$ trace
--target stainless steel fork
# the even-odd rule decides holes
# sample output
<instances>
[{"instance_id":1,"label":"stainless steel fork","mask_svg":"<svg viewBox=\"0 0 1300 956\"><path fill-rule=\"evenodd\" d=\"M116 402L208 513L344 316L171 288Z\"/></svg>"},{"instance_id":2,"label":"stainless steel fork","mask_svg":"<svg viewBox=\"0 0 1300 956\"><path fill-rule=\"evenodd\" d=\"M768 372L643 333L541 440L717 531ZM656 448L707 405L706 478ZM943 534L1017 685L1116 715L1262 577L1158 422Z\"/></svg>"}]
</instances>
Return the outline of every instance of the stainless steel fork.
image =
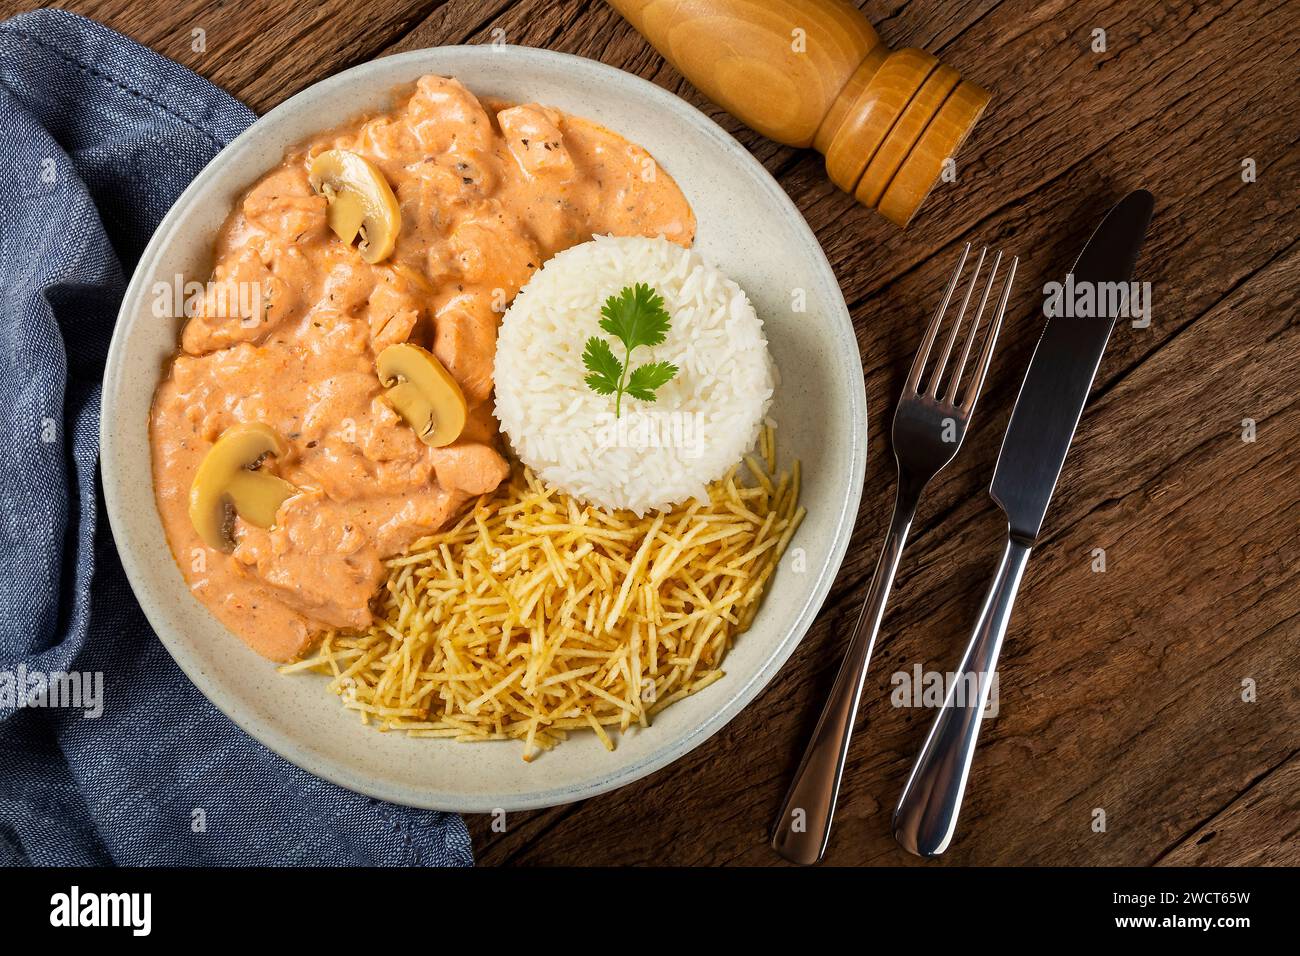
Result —
<instances>
[{"instance_id":1,"label":"stainless steel fork","mask_svg":"<svg viewBox=\"0 0 1300 956\"><path fill-rule=\"evenodd\" d=\"M996 252L977 310L942 398L940 392L943 376L989 250L982 249L967 286L962 303L926 389L922 389L923 373L952 297L960 281L971 249L967 243L916 355L893 420L892 439L898 473L894 511L886 541L828 701L814 731L776 822L771 844L778 854L795 863L812 864L821 859L827 844L842 774L873 646L921 493L934 476L954 458L960 447L986 375L1014 279L1018 259L1012 259L990 327L962 402L956 403L960 382L1001 264L1002 252Z\"/></svg>"}]
</instances>

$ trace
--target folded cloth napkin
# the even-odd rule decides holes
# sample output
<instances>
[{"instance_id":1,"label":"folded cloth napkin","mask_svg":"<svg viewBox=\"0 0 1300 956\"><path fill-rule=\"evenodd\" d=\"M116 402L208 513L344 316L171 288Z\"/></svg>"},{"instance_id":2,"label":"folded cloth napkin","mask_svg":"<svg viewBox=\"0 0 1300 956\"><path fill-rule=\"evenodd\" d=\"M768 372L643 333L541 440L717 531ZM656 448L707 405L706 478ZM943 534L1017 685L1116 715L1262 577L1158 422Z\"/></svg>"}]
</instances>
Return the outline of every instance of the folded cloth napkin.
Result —
<instances>
[{"instance_id":1,"label":"folded cloth napkin","mask_svg":"<svg viewBox=\"0 0 1300 956\"><path fill-rule=\"evenodd\" d=\"M395 807L311 777L252 740L200 695L152 634L126 582L100 502L97 474L100 377L124 285L153 229L195 174L256 117L245 106L186 69L91 21L59 11L41 10L0 22L0 341L0 422L2 527L0 531L0 864L329 865L365 864L470 865L469 835L459 816Z\"/></svg>"}]
</instances>

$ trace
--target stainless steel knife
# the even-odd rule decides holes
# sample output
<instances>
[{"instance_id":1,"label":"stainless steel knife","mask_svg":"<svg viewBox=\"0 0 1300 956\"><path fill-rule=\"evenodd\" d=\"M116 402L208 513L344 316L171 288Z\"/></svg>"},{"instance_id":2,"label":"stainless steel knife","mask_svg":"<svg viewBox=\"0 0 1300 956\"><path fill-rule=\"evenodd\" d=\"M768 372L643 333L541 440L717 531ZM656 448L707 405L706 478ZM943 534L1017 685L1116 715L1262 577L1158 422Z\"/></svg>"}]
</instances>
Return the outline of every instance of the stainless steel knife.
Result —
<instances>
[{"instance_id":1,"label":"stainless steel knife","mask_svg":"<svg viewBox=\"0 0 1300 956\"><path fill-rule=\"evenodd\" d=\"M1021 577L1040 529L1117 315L1078 317L1070 309L1050 316L1034 353L1011 416L989 493L1009 519L1006 547L958 671L903 790L893 818L894 836L907 851L928 857L944 853L953 836L999 654ZM1155 204L1149 191L1133 191L1112 208L1082 250L1064 286L1093 297L1093 313L1097 302L1118 302L1101 283L1129 283Z\"/></svg>"}]
</instances>

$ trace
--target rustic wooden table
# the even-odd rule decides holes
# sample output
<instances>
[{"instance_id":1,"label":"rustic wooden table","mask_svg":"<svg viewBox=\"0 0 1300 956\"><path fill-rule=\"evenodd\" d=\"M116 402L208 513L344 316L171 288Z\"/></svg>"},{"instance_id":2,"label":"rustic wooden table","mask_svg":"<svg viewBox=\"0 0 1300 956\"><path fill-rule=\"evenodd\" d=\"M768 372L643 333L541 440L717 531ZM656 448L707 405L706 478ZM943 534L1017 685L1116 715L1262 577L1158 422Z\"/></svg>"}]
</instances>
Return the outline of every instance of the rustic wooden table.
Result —
<instances>
[{"instance_id":1,"label":"rustic wooden table","mask_svg":"<svg viewBox=\"0 0 1300 956\"><path fill-rule=\"evenodd\" d=\"M834 864L912 864L890 837L889 815L932 712L889 705L893 673L954 668L1000 547L1001 517L985 493L1006 420L1039 327L1042 283L1060 277L1110 202L1138 186L1156 194L1156 217L1137 272L1154 287L1150 327L1117 326L1017 605L1002 663L999 714L986 724L960 828L944 864L1300 864L1300 482L1300 321L1300 187L1300 13L1284 0L1156 4L1094 0L872 0L861 5L888 44L926 48L996 94L960 159L957 182L940 186L905 233L863 210L827 183L820 156L766 142L706 102L601 0L256 0L249 2L74 0L65 4L181 61L262 111L338 70L390 52L435 45L505 41L581 54L647 77L705 110L755 153L800 206L833 263L857 327L871 415L868 476L851 550L823 614L791 660L754 704L691 755L633 786L580 804L511 816L502 834L484 817L470 820L481 864L771 864L766 834L835 669L889 514L891 479L886 424L933 298L963 241L996 244L1022 256L1022 277L973 434L925 499L877 648L828 858ZM3 15L35 5L0 1Z\"/></svg>"}]
</instances>

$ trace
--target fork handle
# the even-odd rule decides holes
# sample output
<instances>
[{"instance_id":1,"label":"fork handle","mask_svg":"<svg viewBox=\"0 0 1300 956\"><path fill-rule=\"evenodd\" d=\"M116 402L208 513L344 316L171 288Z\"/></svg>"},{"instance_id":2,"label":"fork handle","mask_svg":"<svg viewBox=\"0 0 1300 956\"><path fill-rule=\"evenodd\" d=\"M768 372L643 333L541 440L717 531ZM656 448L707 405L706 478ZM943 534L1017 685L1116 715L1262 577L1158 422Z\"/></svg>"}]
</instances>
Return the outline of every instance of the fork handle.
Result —
<instances>
[{"instance_id":1,"label":"fork handle","mask_svg":"<svg viewBox=\"0 0 1300 956\"><path fill-rule=\"evenodd\" d=\"M853 630L848 649L827 702L809 742L775 824L771 845L778 854L794 863L811 864L821 859L827 843L841 778L872 650L916 509L916 498L899 490L889 531L867 594Z\"/></svg>"},{"instance_id":2,"label":"fork handle","mask_svg":"<svg viewBox=\"0 0 1300 956\"><path fill-rule=\"evenodd\" d=\"M945 852L954 833L1000 651L1017 592L1032 546L1009 537L1001 561L958 671L938 715L917 758L894 813L893 824L895 839L908 851L919 856L936 856ZM966 691L972 683L979 690L974 701Z\"/></svg>"}]
</instances>

